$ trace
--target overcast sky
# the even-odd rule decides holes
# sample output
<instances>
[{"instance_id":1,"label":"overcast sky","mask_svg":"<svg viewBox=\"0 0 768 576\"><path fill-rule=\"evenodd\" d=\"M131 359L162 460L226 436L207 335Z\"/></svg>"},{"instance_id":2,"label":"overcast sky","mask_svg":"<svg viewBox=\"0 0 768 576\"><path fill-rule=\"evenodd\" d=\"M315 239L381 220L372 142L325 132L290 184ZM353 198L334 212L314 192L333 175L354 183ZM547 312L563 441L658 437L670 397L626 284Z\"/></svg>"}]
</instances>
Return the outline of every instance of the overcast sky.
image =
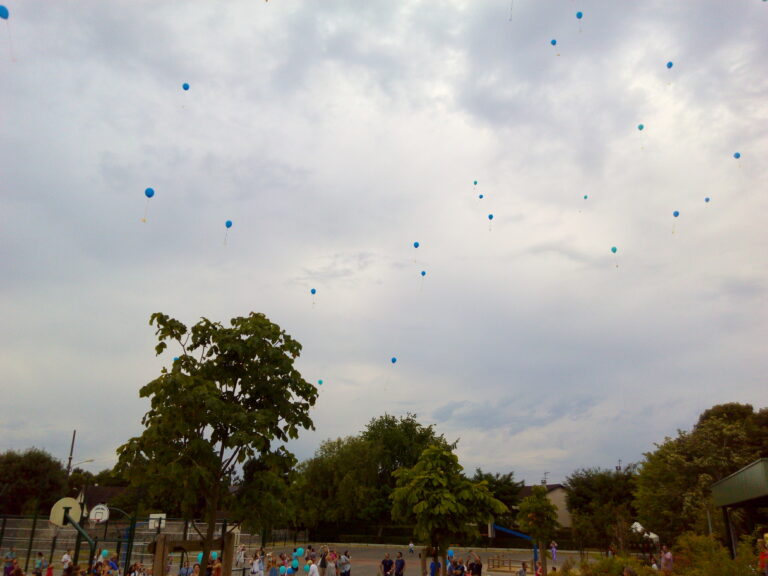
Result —
<instances>
[{"instance_id":1,"label":"overcast sky","mask_svg":"<svg viewBox=\"0 0 768 576\"><path fill-rule=\"evenodd\" d=\"M141 431L140 419L149 406L137 393L177 352L155 357L150 315L160 310L191 325L201 316L220 321L261 311L304 345L299 367L306 380L324 382L313 416L316 427L291 446L299 458L310 457L323 439L356 434L375 416L411 412L453 440L464 468L515 473L517 479L561 481L577 468L630 463L714 404L733 401L766 405L768 294L768 2L759 0L685 1L513 0L420 1L248 0L221 2L3 0L11 16L0 24L0 383L3 397L0 450L42 447L65 461L73 428L79 430L74 459L94 471L113 465L116 447Z\"/></svg>"}]
</instances>

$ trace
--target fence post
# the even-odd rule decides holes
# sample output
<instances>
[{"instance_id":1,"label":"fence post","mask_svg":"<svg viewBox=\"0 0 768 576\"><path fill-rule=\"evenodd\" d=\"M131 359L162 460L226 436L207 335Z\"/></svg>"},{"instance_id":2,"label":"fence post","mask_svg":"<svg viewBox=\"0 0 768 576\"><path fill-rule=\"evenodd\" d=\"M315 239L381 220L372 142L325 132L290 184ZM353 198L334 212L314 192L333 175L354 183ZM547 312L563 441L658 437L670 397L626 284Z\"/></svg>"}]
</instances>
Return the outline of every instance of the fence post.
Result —
<instances>
[{"instance_id":1,"label":"fence post","mask_svg":"<svg viewBox=\"0 0 768 576\"><path fill-rule=\"evenodd\" d=\"M0 528L0 548L2 548L2 544L4 537L5 530L7 517L3 515L2 520L2 524Z\"/></svg>"},{"instance_id":2,"label":"fence post","mask_svg":"<svg viewBox=\"0 0 768 576\"><path fill-rule=\"evenodd\" d=\"M31 554L34 537L38 516L38 512L36 509L33 519L31 531L27 550L25 566L24 573L28 572L29 559Z\"/></svg>"},{"instance_id":3,"label":"fence post","mask_svg":"<svg viewBox=\"0 0 768 576\"><path fill-rule=\"evenodd\" d=\"M127 574L130 567L130 564L135 534L136 520L136 515L131 516L131 520L130 525L128 531L128 539L126 551L125 568L125 574Z\"/></svg>"},{"instance_id":4,"label":"fence post","mask_svg":"<svg viewBox=\"0 0 768 576\"><path fill-rule=\"evenodd\" d=\"M58 534L58 528L56 528L56 530L54 534L52 539L50 552L48 564L51 565L53 562L53 557L55 552L55 548L57 540Z\"/></svg>"}]
</instances>

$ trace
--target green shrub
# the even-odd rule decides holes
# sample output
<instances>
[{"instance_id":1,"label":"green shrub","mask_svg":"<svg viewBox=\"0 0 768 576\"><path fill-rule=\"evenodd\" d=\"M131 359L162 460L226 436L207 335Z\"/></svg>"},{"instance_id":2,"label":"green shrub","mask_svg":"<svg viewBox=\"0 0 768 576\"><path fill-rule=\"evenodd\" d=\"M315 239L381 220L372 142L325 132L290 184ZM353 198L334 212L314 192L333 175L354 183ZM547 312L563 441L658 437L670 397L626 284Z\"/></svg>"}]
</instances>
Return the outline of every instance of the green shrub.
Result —
<instances>
[{"instance_id":1,"label":"green shrub","mask_svg":"<svg viewBox=\"0 0 768 576\"><path fill-rule=\"evenodd\" d=\"M679 538L674 550L674 573L683 576L747 576L754 573L756 564L756 558L751 546L748 542L742 542L738 547L736 560L731 559L729 552L719 541L712 537L686 533Z\"/></svg>"}]
</instances>

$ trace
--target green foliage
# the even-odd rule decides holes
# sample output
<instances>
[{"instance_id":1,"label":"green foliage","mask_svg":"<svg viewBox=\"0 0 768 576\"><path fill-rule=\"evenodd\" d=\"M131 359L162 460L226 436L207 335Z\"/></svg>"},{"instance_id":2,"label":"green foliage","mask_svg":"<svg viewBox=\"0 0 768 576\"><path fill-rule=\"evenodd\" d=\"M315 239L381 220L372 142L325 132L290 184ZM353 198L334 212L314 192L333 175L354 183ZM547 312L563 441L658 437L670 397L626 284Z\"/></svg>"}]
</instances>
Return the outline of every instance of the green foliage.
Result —
<instances>
[{"instance_id":1,"label":"green foliage","mask_svg":"<svg viewBox=\"0 0 768 576\"><path fill-rule=\"evenodd\" d=\"M83 489L88 486L92 486L94 483L93 479L95 474L77 467L72 469L67 481L67 495L71 497L77 497Z\"/></svg>"},{"instance_id":2,"label":"green foliage","mask_svg":"<svg viewBox=\"0 0 768 576\"><path fill-rule=\"evenodd\" d=\"M703 413L691 432L679 431L676 438L668 438L653 452L647 453L637 478L636 503L639 521L648 529L660 535L663 540L670 542L684 531L692 530L702 533L707 530L707 512L716 518L717 512L711 501L710 487L712 483L729 475L761 456L768 456L768 427L764 426L768 417L765 409L755 414L752 406L732 403L715 406Z\"/></svg>"},{"instance_id":3,"label":"green foliage","mask_svg":"<svg viewBox=\"0 0 768 576\"><path fill-rule=\"evenodd\" d=\"M450 543L476 537L478 533L477 525L484 525L494 516L507 512L507 507L493 496L485 481L475 482L466 478L456 456L451 449L443 446L430 446L423 451L416 464L411 468L401 468L395 471L396 487L391 495L393 519L414 524L417 539L433 549L435 556L443 556L442 566L446 566L444 559Z\"/></svg>"},{"instance_id":4,"label":"green foliage","mask_svg":"<svg viewBox=\"0 0 768 576\"><path fill-rule=\"evenodd\" d=\"M517 521L519 528L524 532L531 536L538 545L539 550L545 550L548 543L554 537L559 526L557 518L557 508L547 497L546 487L537 485L532 487L531 495L522 499L518 508ZM542 554L542 564L546 572L546 554Z\"/></svg>"},{"instance_id":5,"label":"green foliage","mask_svg":"<svg viewBox=\"0 0 768 576\"><path fill-rule=\"evenodd\" d=\"M623 576L625 567L631 568L637 576L659 576L660 572L642 564L638 559L624 556L615 556L611 557L603 557L596 561L588 563L582 563L578 573L582 576ZM564 570L563 574L567 576Z\"/></svg>"},{"instance_id":6,"label":"green foliage","mask_svg":"<svg viewBox=\"0 0 768 576\"><path fill-rule=\"evenodd\" d=\"M179 346L180 354L170 370L164 368L160 376L141 388L140 395L151 400L151 407L142 420L145 430L118 449L120 471L151 498L171 494L184 515L191 518L202 516L208 523L206 558L212 541L216 509L231 507L240 515L232 520L244 519L246 511L235 505L231 491L238 466L253 458L278 457L285 452L273 445L298 437L299 430L313 427L309 412L317 397L317 388L304 380L294 366L302 346L260 313L232 319L229 328L203 318L190 329L180 322L157 312L151 316L150 324L156 326L157 355L165 350L169 341Z\"/></svg>"},{"instance_id":7,"label":"green foliage","mask_svg":"<svg viewBox=\"0 0 768 576\"><path fill-rule=\"evenodd\" d=\"M234 502L229 508L230 513L234 513L236 517L243 518L243 524L246 529L262 531L269 531L273 527L287 524L292 516L291 502L288 496L291 479L291 472L296 463L296 458L282 447L274 452L260 455L246 462L243 467L242 480L238 483Z\"/></svg>"},{"instance_id":8,"label":"green foliage","mask_svg":"<svg viewBox=\"0 0 768 576\"><path fill-rule=\"evenodd\" d=\"M567 505L573 519L573 534L581 549L590 546L605 549L612 543L616 543L620 552L626 551L631 537L629 527L634 520L636 513L633 503L636 473L634 466L629 466L619 471L595 468L578 470L566 479Z\"/></svg>"},{"instance_id":9,"label":"green foliage","mask_svg":"<svg viewBox=\"0 0 768 576\"><path fill-rule=\"evenodd\" d=\"M742 576L754 573L753 569L757 564L757 559L749 543L743 543L739 546L736 560L732 560L728 551L721 543L712 537L699 535L692 533L685 533L678 540L674 550L675 556L675 574L679 573L685 576Z\"/></svg>"},{"instance_id":10,"label":"green foliage","mask_svg":"<svg viewBox=\"0 0 768 576\"><path fill-rule=\"evenodd\" d=\"M32 514L37 511L42 514L48 514L53 503L65 495L67 488L66 471L59 461L43 450L31 448L22 452L10 450L0 454L0 510L5 514Z\"/></svg>"},{"instance_id":11,"label":"green foliage","mask_svg":"<svg viewBox=\"0 0 768 576\"><path fill-rule=\"evenodd\" d=\"M493 496L500 501L505 504L510 511L516 507L520 500L519 495L523 482L516 482L514 479L514 473L510 472L505 474L497 473L485 473L478 467L472 479L476 482L486 482ZM502 517L497 517L495 521L503 523L513 521L511 512Z\"/></svg>"},{"instance_id":12,"label":"green foliage","mask_svg":"<svg viewBox=\"0 0 768 576\"><path fill-rule=\"evenodd\" d=\"M359 436L328 440L322 443L312 459L301 463L291 492L298 514L295 523L301 526L315 527L322 522L338 523L360 521L371 523L385 523L390 519L391 502L389 497L395 485L394 470L415 466L423 449L432 444L449 447L444 437L436 434L432 426L421 426L413 413L399 418L386 414L370 421Z\"/></svg>"}]
</instances>

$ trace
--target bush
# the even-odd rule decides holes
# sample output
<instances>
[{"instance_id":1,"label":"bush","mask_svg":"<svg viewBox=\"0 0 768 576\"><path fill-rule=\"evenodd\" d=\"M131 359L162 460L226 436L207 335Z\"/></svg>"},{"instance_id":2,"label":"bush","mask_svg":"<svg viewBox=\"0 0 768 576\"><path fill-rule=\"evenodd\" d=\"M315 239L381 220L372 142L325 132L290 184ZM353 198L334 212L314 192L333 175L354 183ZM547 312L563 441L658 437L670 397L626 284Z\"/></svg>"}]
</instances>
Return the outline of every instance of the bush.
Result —
<instances>
[{"instance_id":1,"label":"bush","mask_svg":"<svg viewBox=\"0 0 768 576\"><path fill-rule=\"evenodd\" d=\"M580 570L581 576L623 576L624 569L627 565L632 568L638 576L658 576L659 572L653 570L649 567L642 564L639 559L621 556L610 557L602 558L595 562L582 564Z\"/></svg>"},{"instance_id":2,"label":"bush","mask_svg":"<svg viewBox=\"0 0 768 576\"><path fill-rule=\"evenodd\" d=\"M728 550L718 541L712 537L686 533L679 538L675 550L674 572L683 576L744 576L754 573L757 561L751 546L748 542L742 542L738 547L736 560L731 559Z\"/></svg>"}]
</instances>

